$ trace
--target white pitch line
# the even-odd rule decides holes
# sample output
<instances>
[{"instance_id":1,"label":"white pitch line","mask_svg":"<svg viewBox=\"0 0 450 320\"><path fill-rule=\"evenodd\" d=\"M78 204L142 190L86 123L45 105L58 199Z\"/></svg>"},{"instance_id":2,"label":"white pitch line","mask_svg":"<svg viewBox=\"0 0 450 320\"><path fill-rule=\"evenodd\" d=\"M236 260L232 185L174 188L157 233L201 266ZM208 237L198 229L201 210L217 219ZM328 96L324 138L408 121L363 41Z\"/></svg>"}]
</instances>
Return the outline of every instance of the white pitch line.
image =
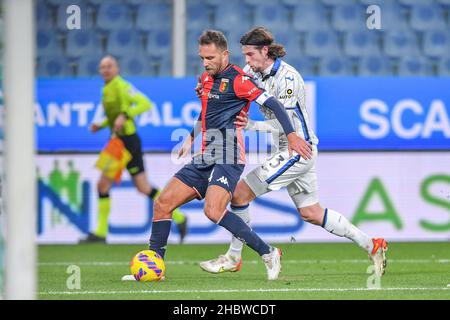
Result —
<instances>
[{"instance_id":1,"label":"white pitch line","mask_svg":"<svg viewBox=\"0 0 450 320\"><path fill-rule=\"evenodd\" d=\"M70 265L87 266L122 266L129 265L129 263L124 261L89 261L87 262L39 262L38 265L41 266L66 266ZM369 259L354 259L332 260L319 260L308 259L304 260L282 260L282 264L310 264L319 263L325 264L348 263L369 263ZM450 263L450 259L388 259L388 263L438 263L445 264ZM178 265L197 264L201 261L193 260L169 260L164 262L167 265ZM258 260L243 260L244 264L256 264L261 262Z\"/></svg>"},{"instance_id":2,"label":"white pitch line","mask_svg":"<svg viewBox=\"0 0 450 320\"><path fill-rule=\"evenodd\" d=\"M39 292L39 295L102 295L137 294L153 294L176 293L254 293L277 292L342 292L365 291L449 291L450 288L446 287L440 288L435 287L433 288L397 288L383 288L379 289L361 288L310 288L262 289L245 289L241 290L237 289L227 289L195 290L157 290L113 291L45 291Z\"/></svg>"}]
</instances>

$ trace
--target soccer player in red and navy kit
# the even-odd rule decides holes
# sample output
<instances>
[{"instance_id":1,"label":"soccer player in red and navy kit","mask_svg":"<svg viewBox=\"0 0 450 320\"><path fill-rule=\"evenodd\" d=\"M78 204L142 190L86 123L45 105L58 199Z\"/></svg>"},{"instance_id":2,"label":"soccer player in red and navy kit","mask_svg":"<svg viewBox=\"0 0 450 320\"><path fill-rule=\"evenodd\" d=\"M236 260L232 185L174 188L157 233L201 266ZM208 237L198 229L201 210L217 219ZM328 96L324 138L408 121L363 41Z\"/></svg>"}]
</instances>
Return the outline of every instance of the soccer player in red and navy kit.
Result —
<instances>
[{"instance_id":1,"label":"soccer player in red and navy kit","mask_svg":"<svg viewBox=\"0 0 450 320\"><path fill-rule=\"evenodd\" d=\"M229 56L226 39L222 32L213 30L205 30L199 39L199 51L205 70L201 78L203 93L201 97L202 109L196 126L201 126L202 142L202 152L194 157L191 162L178 171L163 190L161 194L154 203L154 215L149 248L164 257L171 224L172 210L194 199L205 199L204 212L209 219L226 229L253 249L261 256L266 267L269 280L277 279L281 268L281 251L267 244L239 217L226 209L245 166L245 145L241 129L235 125L236 117L249 109L250 102L254 101L272 110L279 121L287 137L290 153L294 151L306 158L310 158L312 153L310 144L296 134L283 105L274 97L256 86L252 79L236 66L229 63ZM195 127L179 152L179 156L186 156L190 151L196 132Z\"/></svg>"}]
</instances>

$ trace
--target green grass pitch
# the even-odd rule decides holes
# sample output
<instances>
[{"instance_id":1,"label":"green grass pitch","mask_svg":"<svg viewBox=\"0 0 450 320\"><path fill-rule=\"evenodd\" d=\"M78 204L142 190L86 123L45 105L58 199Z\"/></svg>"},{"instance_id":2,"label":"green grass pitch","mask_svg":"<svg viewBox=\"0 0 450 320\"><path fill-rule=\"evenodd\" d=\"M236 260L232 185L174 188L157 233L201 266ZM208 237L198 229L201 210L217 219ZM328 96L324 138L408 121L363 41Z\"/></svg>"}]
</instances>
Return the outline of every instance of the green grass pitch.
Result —
<instances>
[{"instance_id":1,"label":"green grass pitch","mask_svg":"<svg viewBox=\"0 0 450 320\"><path fill-rule=\"evenodd\" d=\"M381 289L367 289L367 282L370 275L367 271L370 264L365 253L352 243L317 244L295 243L278 245L283 251L282 272L278 281L267 281L265 268L259 256L247 247L243 255L244 262L241 271L233 273L212 274L202 271L198 265L199 261L212 258L226 251L228 245L169 245L166 257L166 281L146 283L132 282L121 282L121 276L129 273L128 263L135 253L146 248L146 246L126 245L98 245L56 246L44 245L39 247L39 274L38 299L190 299L229 299L233 300L246 299L264 300L270 299L450 299L450 243L389 243L387 272L381 279ZM67 283L72 274L67 272L70 265L77 265L80 269L80 289L69 289Z\"/></svg>"}]
</instances>

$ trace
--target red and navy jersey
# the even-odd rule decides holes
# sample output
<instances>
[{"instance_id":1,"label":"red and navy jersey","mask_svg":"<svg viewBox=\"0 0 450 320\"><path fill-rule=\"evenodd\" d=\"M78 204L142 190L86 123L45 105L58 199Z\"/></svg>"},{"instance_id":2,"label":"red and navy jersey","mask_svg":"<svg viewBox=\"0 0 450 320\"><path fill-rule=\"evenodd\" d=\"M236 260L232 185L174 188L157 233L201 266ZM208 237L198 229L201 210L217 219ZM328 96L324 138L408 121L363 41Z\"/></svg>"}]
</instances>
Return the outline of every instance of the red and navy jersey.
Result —
<instances>
[{"instance_id":1,"label":"red and navy jersey","mask_svg":"<svg viewBox=\"0 0 450 320\"><path fill-rule=\"evenodd\" d=\"M201 79L203 87L203 94L201 98L202 108L201 114L202 128L202 153L215 149L216 156L212 155L215 161L225 160L227 164L232 160L236 163L245 163L245 146L242 133L242 129L238 129L234 123L238 115L243 111L248 112L251 101L255 100L265 91L259 88L250 76L246 74L238 67L230 63L223 71L213 77L204 72ZM222 151L226 154L221 155L218 151ZM222 135L222 140L216 137Z\"/></svg>"}]
</instances>

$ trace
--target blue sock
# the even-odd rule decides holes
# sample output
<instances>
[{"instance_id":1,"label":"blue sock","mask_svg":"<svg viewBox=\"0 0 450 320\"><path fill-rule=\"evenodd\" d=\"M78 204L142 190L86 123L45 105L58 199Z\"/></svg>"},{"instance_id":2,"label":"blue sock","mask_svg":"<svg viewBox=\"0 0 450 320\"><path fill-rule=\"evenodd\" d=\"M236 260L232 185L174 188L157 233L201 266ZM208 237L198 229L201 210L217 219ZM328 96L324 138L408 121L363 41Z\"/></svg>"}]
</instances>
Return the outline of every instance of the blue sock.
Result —
<instances>
[{"instance_id":1,"label":"blue sock","mask_svg":"<svg viewBox=\"0 0 450 320\"><path fill-rule=\"evenodd\" d=\"M270 253L270 247L238 216L231 212L227 211L221 220L218 224L226 229L231 232L234 236L240 240L245 243L254 250L261 256L264 254Z\"/></svg>"},{"instance_id":2,"label":"blue sock","mask_svg":"<svg viewBox=\"0 0 450 320\"><path fill-rule=\"evenodd\" d=\"M154 251L160 255L163 259L165 254L167 244L167 240L170 232L171 224L171 220L163 220L161 221L153 221L149 246L149 249Z\"/></svg>"}]
</instances>

